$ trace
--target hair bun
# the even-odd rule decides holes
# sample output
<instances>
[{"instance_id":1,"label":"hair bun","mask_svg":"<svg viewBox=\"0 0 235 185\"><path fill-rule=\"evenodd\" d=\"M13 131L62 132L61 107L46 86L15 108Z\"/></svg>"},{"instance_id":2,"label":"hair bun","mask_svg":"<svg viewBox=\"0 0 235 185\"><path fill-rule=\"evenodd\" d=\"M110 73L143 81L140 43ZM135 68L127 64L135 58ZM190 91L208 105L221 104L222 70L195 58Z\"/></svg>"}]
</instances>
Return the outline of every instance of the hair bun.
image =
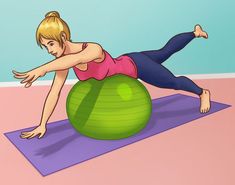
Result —
<instances>
[{"instance_id":1,"label":"hair bun","mask_svg":"<svg viewBox=\"0 0 235 185\"><path fill-rule=\"evenodd\" d=\"M46 17L56 17L60 18L60 14L56 11L52 11L48 12L45 16Z\"/></svg>"}]
</instances>

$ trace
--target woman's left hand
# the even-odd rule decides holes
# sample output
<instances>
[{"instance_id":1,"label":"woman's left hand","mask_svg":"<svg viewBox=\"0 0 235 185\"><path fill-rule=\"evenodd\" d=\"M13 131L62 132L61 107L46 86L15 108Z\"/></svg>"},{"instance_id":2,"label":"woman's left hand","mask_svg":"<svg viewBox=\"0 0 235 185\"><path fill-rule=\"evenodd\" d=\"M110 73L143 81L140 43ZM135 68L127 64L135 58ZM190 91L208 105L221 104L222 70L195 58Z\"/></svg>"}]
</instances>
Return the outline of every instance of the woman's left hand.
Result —
<instances>
[{"instance_id":1,"label":"woman's left hand","mask_svg":"<svg viewBox=\"0 0 235 185\"><path fill-rule=\"evenodd\" d=\"M24 79L20 82L23 83L21 84L26 83L25 86L27 88L31 86L33 82L39 78L40 77L44 76L46 73L47 72L40 67L27 72L18 72L13 70L12 72L14 73L14 77L18 79Z\"/></svg>"}]
</instances>

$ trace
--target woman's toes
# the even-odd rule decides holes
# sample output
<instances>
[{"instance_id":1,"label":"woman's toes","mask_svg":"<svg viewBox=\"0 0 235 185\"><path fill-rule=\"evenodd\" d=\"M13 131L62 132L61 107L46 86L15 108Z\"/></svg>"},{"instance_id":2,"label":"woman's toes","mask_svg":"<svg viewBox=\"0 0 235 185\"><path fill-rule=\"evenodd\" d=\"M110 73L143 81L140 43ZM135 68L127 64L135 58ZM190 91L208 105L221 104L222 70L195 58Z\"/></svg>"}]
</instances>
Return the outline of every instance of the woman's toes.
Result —
<instances>
[{"instance_id":1,"label":"woman's toes","mask_svg":"<svg viewBox=\"0 0 235 185\"><path fill-rule=\"evenodd\" d=\"M201 108L200 112L203 113L204 111L205 110Z\"/></svg>"},{"instance_id":2,"label":"woman's toes","mask_svg":"<svg viewBox=\"0 0 235 185\"><path fill-rule=\"evenodd\" d=\"M207 33L203 31L201 34L202 37L206 39L208 38L208 34Z\"/></svg>"},{"instance_id":3,"label":"woman's toes","mask_svg":"<svg viewBox=\"0 0 235 185\"><path fill-rule=\"evenodd\" d=\"M194 33L196 37L202 37L207 39L208 37L208 36L207 32L203 31L202 27L198 24L196 25L195 25L194 29Z\"/></svg>"}]
</instances>

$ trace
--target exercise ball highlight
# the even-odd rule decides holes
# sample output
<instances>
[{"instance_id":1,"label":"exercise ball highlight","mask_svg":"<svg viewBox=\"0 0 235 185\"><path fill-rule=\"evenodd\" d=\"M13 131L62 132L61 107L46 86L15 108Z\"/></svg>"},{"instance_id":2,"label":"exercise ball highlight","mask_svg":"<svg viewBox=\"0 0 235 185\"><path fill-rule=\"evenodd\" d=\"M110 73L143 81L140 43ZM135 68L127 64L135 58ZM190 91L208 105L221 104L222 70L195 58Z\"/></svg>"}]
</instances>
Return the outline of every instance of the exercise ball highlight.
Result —
<instances>
[{"instance_id":1,"label":"exercise ball highlight","mask_svg":"<svg viewBox=\"0 0 235 185\"><path fill-rule=\"evenodd\" d=\"M142 83L135 79L126 75L118 74L101 80L97 80L93 78L83 81L79 81L73 86L68 95L66 102L66 110L69 121L76 130L81 134L95 139L108 140L115 140L129 137L141 131L147 124L150 118L152 110L152 103L151 98L147 90Z\"/></svg>"}]
</instances>

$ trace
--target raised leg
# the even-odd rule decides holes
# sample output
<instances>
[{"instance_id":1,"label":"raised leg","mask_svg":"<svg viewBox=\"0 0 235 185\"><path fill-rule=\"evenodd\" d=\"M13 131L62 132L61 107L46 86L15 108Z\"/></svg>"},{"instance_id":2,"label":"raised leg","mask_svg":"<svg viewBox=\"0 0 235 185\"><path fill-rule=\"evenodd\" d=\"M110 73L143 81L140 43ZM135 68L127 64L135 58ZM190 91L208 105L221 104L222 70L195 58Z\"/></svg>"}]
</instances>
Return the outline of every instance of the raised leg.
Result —
<instances>
[{"instance_id":1,"label":"raised leg","mask_svg":"<svg viewBox=\"0 0 235 185\"><path fill-rule=\"evenodd\" d=\"M144 51L140 52L142 53L149 57L156 62L160 64L167 60L171 55L181 50L182 49L191 41L196 37L198 38L202 37L206 39L208 38L208 36L207 31L206 33L198 23L196 26L195 24L194 30L193 32L189 32L183 33L176 35L170 39L167 43L163 48L158 50L152 50Z\"/></svg>"},{"instance_id":2,"label":"raised leg","mask_svg":"<svg viewBox=\"0 0 235 185\"><path fill-rule=\"evenodd\" d=\"M192 32L186 32L188 33L183 33L176 35L170 39L162 49L156 50L141 51L142 54L144 54L149 57L156 62L160 64L167 60L171 55L179 51L185 47L189 42L195 38L195 34Z\"/></svg>"}]
</instances>

